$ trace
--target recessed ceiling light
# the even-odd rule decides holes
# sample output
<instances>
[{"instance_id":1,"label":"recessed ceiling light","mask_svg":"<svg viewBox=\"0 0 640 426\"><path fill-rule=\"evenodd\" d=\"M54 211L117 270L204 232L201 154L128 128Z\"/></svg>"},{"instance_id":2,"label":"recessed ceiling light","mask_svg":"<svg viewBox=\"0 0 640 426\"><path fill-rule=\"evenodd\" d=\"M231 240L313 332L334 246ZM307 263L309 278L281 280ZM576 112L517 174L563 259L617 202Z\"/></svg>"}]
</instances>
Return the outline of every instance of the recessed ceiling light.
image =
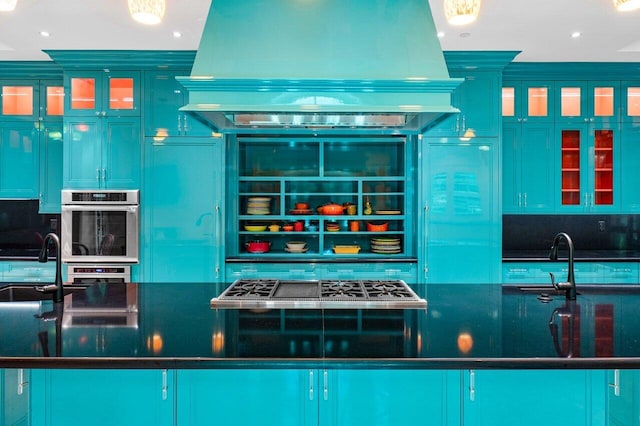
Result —
<instances>
[{"instance_id":1,"label":"recessed ceiling light","mask_svg":"<svg viewBox=\"0 0 640 426\"><path fill-rule=\"evenodd\" d=\"M178 38L182 37L182 33L179 31L173 31L172 35L173 35L174 38Z\"/></svg>"},{"instance_id":2,"label":"recessed ceiling light","mask_svg":"<svg viewBox=\"0 0 640 426\"><path fill-rule=\"evenodd\" d=\"M582 36L581 32L577 31L576 31L571 34L572 39L573 38L578 38Z\"/></svg>"},{"instance_id":3,"label":"recessed ceiling light","mask_svg":"<svg viewBox=\"0 0 640 426\"><path fill-rule=\"evenodd\" d=\"M439 38L443 38L445 35L445 33L441 31L440 30L437 34L438 39Z\"/></svg>"},{"instance_id":4,"label":"recessed ceiling light","mask_svg":"<svg viewBox=\"0 0 640 426\"><path fill-rule=\"evenodd\" d=\"M471 33L465 32L464 32L460 34L461 39L462 38L466 38L471 36Z\"/></svg>"},{"instance_id":5,"label":"recessed ceiling light","mask_svg":"<svg viewBox=\"0 0 640 426\"><path fill-rule=\"evenodd\" d=\"M49 37L50 35L51 34L47 31L43 31L45 30L41 31L40 32L39 34L43 37Z\"/></svg>"}]
</instances>

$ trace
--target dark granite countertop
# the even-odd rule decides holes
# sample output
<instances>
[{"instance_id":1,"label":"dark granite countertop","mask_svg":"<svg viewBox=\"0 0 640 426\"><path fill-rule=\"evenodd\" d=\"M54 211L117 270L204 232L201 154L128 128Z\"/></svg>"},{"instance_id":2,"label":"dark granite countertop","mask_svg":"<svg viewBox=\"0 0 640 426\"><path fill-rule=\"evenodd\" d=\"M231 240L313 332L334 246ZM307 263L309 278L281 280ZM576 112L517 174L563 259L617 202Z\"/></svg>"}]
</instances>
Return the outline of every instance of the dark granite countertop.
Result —
<instances>
[{"instance_id":1,"label":"dark granite countertop","mask_svg":"<svg viewBox=\"0 0 640 426\"><path fill-rule=\"evenodd\" d=\"M640 302L640 286L580 286L577 302L571 302L547 289L496 285L412 285L413 289L428 302L428 310L211 310L208 301L225 289L227 284L176 284L93 284L85 293L66 296L64 309L56 311L52 302L0 302L0 368L371 368L465 369L494 368L640 368L640 317L636 313ZM540 298L542 291L550 296Z\"/></svg>"}]
</instances>

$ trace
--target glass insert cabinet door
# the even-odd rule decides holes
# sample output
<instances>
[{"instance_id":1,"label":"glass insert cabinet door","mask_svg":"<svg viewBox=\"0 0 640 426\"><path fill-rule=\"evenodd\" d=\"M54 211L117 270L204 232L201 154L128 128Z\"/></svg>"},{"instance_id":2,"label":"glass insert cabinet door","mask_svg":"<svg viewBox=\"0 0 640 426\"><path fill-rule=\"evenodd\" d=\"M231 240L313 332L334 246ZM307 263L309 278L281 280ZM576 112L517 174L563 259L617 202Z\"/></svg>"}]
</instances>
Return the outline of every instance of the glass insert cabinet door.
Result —
<instances>
[{"instance_id":1,"label":"glass insert cabinet door","mask_svg":"<svg viewBox=\"0 0 640 426\"><path fill-rule=\"evenodd\" d=\"M406 225L412 216L406 209L407 172L406 139L402 137L330 138L301 137L288 139L276 137L271 138L245 137L238 140L237 217L230 219L237 227L237 241L229 241L230 255L248 256L258 254L262 256L305 256L316 255L397 256L410 255L413 249L413 238Z\"/></svg>"},{"instance_id":2,"label":"glass insert cabinet door","mask_svg":"<svg viewBox=\"0 0 640 426\"><path fill-rule=\"evenodd\" d=\"M579 126L571 128L565 128L560 131L561 149L561 206L578 206L589 209L601 206L614 206L614 173L615 169L614 158L615 133L613 129L594 128L590 126Z\"/></svg>"},{"instance_id":3,"label":"glass insert cabinet door","mask_svg":"<svg viewBox=\"0 0 640 426\"><path fill-rule=\"evenodd\" d=\"M556 88L557 100L559 105L557 118L566 122L593 122L598 123L611 122L618 119L618 108L620 100L620 82L557 82L558 87Z\"/></svg>"},{"instance_id":4,"label":"glass insert cabinet door","mask_svg":"<svg viewBox=\"0 0 640 426\"><path fill-rule=\"evenodd\" d=\"M553 113L554 109L553 96L553 82L533 82L505 82L502 91L502 116L504 122L517 122L521 123L534 122L548 122L553 121Z\"/></svg>"},{"instance_id":5,"label":"glass insert cabinet door","mask_svg":"<svg viewBox=\"0 0 640 426\"><path fill-rule=\"evenodd\" d=\"M29 83L21 82L7 82L3 84L0 91L2 99L1 106L1 116L4 119L17 120L30 120L45 119L49 117L61 117L63 114L64 90L62 85L58 82L54 82L43 80Z\"/></svg>"},{"instance_id":6,"label":"glass insert cabinet door","mask_svg":"<svg viewBox=\"0 0 640 426\"><path fill-rule=\"evenodd\" d=\"M139 73L111 72L101 72L69 73L65 78L65 84L69 94L67 105L68 113L72 115L135 115L139 114L139 102L140 80Z\"/></svg>"}]
</instances>

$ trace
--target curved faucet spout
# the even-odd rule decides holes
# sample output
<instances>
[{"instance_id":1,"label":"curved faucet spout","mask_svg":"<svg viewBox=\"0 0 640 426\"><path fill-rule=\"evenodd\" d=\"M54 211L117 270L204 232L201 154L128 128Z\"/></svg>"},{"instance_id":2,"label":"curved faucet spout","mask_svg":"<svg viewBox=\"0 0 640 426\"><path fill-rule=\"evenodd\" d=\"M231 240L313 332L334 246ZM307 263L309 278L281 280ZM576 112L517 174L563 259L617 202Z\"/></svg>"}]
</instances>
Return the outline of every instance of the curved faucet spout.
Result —
<instances>
[{"instance_id":1,"label":"curved faucet spout","mask_svg":"<svg viewBox=\"0 0 640 426\"><path fill-rule=\"evenodd\" d=\"M45 236L39 256L38 261L45 264L48 260L48 254L49 244L53 241L56 252L56 266L55 279L52 290L54 291L53 300L55 303L59 303L63 301L63 287L61 269L61 249L59 237L54 233L49 233ZM49 286L45 286L45 290L49 291Z\"/></svg>"},{"instance_id":2,"label":"curved faucet spout","mask_svg":"<svg viewBox=\"0 0 640 426\"><path fill-rule=\"evenodd\" d=\"M553 242L549 256L550 260L558 260L558 246L563 239L567 243L568 249L568 274L567 281L563 283L561 282L555 284L554 275L550 273L552 284L555 288L565 290L566 298L568 300L575 300L577 296L574 272L574 246L571 238L566 232L560 232L554 237Z\"/></svg>"}]
</instances>

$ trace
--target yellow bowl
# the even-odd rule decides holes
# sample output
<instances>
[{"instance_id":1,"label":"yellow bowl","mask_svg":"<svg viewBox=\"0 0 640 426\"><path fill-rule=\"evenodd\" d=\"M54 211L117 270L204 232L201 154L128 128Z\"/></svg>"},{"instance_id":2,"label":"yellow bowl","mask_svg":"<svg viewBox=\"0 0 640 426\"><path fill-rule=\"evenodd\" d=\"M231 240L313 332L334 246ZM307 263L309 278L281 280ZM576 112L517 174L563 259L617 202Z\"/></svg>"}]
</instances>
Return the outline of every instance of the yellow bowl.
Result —
<instances>
[{"instance_id":1,"label":"yellow bowl","mask_svg":"<svg viewBox=\"0 0 640 426\"><path fill-rule=\"evenodd\" d=\"M267 225L244 225L244 229L247 231L252 232L262 232L266 230L267 229Z\"/></svg>"},{"instance_id":2,"label":"yellow bowl","mask_svg":"<svg viewBox=\"0 0 640 426\"><path fill-rule=\"evenodd\" d=\"M360 246L356 245L334 245L333 249L335 254L358 254L360 250Z\"/></svg>"}]
</instances>

